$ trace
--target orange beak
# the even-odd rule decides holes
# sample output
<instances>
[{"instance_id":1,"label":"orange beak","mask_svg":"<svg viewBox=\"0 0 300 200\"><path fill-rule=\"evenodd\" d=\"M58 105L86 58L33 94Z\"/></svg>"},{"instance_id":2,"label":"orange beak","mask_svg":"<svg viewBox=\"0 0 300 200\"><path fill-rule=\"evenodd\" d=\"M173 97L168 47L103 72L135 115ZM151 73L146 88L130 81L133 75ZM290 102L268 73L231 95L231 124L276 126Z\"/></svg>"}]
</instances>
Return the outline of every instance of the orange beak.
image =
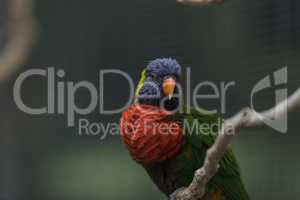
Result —
<instances>
[{"instance_id":1,"label":"orange beak","mask_svg":"<svg viewBox=\"0 0 300 200\"><path fill-rule=\"evenodd\" d=\"M163 89L163 91L164 95L169 97L169 99L171 99L174 93L175 85L176 87L176 82L174 78L170 77L171 78L168 78L164 80L162 85Z\"/></svg>"}]
</instances>

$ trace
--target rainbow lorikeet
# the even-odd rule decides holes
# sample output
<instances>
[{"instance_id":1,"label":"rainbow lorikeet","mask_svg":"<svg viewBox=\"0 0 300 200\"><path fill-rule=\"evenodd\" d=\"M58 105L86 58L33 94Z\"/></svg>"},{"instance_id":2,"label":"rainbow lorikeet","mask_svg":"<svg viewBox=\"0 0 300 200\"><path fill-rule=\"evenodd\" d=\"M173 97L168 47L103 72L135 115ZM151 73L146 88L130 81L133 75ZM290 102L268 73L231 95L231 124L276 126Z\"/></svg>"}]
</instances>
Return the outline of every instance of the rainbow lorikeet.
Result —
<instances>
[{"instance_id":1,"label":"rainbow lorikeet","mask_svg":"<svg viewBox=\"0 0 300 200\"><path fill-rule=\"evenodd\" d=\"M158 59L151 61L143 72L136 93L136 102L127 108L123 113L120 121L121 139L133 159L144 167L153 181L163 193L165 193L168 197L179 188L188 186L192 181L195 171L202 166L208 149L214 142L216 135L211 129L192 128L196 123L208 126L218 122L220 119L217 115L207 114L198 109L178 109L183 107L181 104L178 85L176 84L179 80L181 72L181 67L176 60L168 58L169 59ZM208 183L204 200L248 200L249 198L242 181L238 164L234 155L230 148L222 158L218 172Z\"/></svg>"}]
</instances>

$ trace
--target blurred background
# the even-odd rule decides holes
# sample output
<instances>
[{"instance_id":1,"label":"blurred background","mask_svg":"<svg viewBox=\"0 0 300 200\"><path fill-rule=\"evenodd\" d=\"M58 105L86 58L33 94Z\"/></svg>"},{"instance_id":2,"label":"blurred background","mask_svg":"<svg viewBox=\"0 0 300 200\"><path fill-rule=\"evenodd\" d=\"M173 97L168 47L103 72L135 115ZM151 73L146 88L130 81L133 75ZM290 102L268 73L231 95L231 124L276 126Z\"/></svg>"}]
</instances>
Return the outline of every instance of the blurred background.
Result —
<instances>
[{"instance_id":1,"label":"blurred background","mask_svg":"<svg viewBox=\"0 0 300 200\"><path fill-rule=\"evenodd\" d=\"M12 67L0 72L8 74L0 80L0 131L0 200L25 200L41 199L72 200L87 199L96 200L139 199L148 200L165 198L152 183L143 169L133 162L122 145L118 136L110 136L101 141L98 135L79 135L76 127L70 129L67 125L67 117L63 115L45 115L35 116L26 114L19 110L13 99L13 86L18 75L31 68L45 69L51 66L66 71L63 81L76 81L87 80L97 85L99 69L120 69L130 74L137 82L140 72L149 60L159 57L175 57L183 66L192 68L192 88L199 82L208 80L216 83L233 81L237 83L227 94L227 110L225 117L230 116L249 104L249 95L253 86L261 79L284 66L288 66L288 87L290 95L300 84L299 78L300 68L300 2L296 0L230 0L222 5L205 7L198 7L179 4L174 0L155 1L151 0L112 1L54 0L33 1L33 13L23 12L26 17L32 14L33 18L28 21L17 12L11 10L9 3L14 0L0 0L0 44L2 59L7 49L7 43L11 41L12 31L26 38L15 43L15 52L24 47L26 57L11 65L0 65L1 68ZM269 199L277 200L282 199L293 200L299 197L300 172L298 119L300 111L289 114L289 130L286 135L267 129L250 132L244 132L235 139L233 146L240 162L245 183L252 198L256 200ZM128 99L128 87L124 79L116 77L108 77L105 83L104 100L106 108L115 108ZM22 96L26 104L39 107L47 103L47 83L45 79L35 78L23 83ZM255 106L259 109L265 109L274 105L274 87L255 97ZM105 123L118 122L120 115L104 115L95 112L84 117L92 121ZM75 102L83 108L89 103L90 98L87 91L79 91ZM204 108L219 108L219 101L201 101ZM35 20L36 25L30 26L30 20ZM36 34L30 32L35 26ZM12 28L11 23L20 24ZM19 16L10 18L12 14Z\"/></svg>"}]
</instances>

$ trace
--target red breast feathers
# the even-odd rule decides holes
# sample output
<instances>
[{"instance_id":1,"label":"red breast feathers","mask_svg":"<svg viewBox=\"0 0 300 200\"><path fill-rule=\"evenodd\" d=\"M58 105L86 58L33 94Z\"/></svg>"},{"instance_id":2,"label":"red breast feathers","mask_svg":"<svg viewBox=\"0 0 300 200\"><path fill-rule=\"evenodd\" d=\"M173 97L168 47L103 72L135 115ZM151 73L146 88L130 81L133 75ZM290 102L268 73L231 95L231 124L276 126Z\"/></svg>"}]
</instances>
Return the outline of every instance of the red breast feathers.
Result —
<instances>
[{"instance_id":1,"label":"red breast feathers","mask_svg":"<svg viewBox=\"0 0 300 200\"><path fill-rule=\"evenodd\" d=\"M171 113L154 106L148 105L132 104L127 110L123 112L121 117L120 124L121 139L125 146L129 151L132 158L138 162L145 164L149 164L154 163L161 162L170 158L175 155L179 151L182 146L183 142L183 137L182 130L178 122L167 120L166 117Z\"/></svg>"}]
</instances>

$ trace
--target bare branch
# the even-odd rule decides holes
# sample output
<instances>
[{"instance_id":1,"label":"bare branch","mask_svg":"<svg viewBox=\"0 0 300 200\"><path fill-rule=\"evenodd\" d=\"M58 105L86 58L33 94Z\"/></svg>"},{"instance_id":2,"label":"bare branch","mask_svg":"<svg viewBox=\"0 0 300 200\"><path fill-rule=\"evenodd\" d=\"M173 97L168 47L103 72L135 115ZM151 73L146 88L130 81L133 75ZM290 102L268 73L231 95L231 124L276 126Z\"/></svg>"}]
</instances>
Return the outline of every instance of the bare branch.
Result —
<instances>
[{"instance_id":1,"label":"bare branch","mask_svg":"<svg viewBox=\"0 0 300 200\"><path fill-rule=\"evenodd\" d=\"M225 1L223 0L178 0L176 1L183 4L194 5L200 5L200 6L204 5L217 4L222 3Z\"/></svg>"},{"instance_id":2,"label":"bare branch","mask_svg":"<svg viewBox=\"0 0 300 200\"><path fill-rule=\"evenodd\" d=\"M294 94L284 101L280 103L273 108L261 113L258 113L252 109L246 108L241 111L237 114L230 118L225 121L221 130L215 142L207 152L205 160L203 166L195 172L194 179L189 187L180 189L176 191L172 196L173 199L180 200L198 200L202 198L205 194L205 188L208 181L217 173L218 169L218 164L227 150L233 138L241 129L250 128L255 128L264 126L264 119L272 118L274 120L279 119L283 116L288 112L294 111L300 107L300 88Z\"/></svg>"},{"instance_id":3,"label":"bare branch","mask_svg":"<svg viewBox=\"0 0 300 200\"><path fill-rule=\"evenodd\" d=\"M8 0L7 32L6 34L8 38L3 50L0 54L0 82L6 79L12 74L13 74L22 63L24 63L29 54L34 42L36 34L36 22L33 16L33 6L32 0Z\"/></svg>"}]
</instances>

